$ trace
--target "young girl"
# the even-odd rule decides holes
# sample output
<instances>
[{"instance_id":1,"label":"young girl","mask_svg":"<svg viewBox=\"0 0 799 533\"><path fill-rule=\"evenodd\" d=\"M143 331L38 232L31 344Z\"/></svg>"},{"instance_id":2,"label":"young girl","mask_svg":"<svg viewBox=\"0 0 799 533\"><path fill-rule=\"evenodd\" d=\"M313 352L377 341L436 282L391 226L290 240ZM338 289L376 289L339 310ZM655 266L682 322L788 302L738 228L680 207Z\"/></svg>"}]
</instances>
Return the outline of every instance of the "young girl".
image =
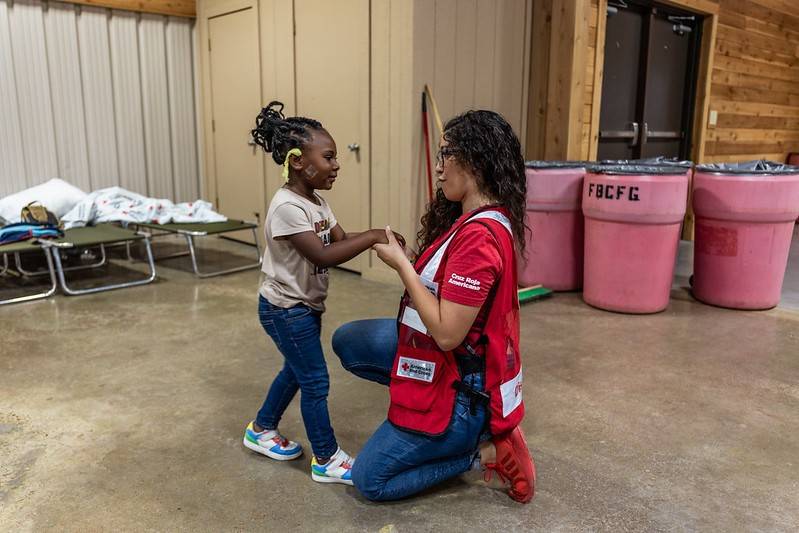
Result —
<instances>
[{"instance_id":1,"label":"young girl","mask_svg":"<svg viewBox=\"0 0 799 533\"><path fill-rule=\"evenodd\" d=\"M246 428L243 443L247 448L276 460L292 460L302 455L301 445L282 436L277 429L281 417L297 391L301 389L301 413L314 456L311 463L312 480L319 482L352 484L350 471L354 460L338 446L329 418L327 403L329 378L320 339L321 320L328 287L328 268L346 262L376 244L388 242L384 230L371 230L361 233L346 233L336 220L327 202L314 191L331 189L339 171L335 141L317 120L301 117L283 117L283 103L274 101L261 111L252 134L254 139L284 170L285 185L276 192L269 207L265 224L266 246L262 269L266 276L259 292L259 316L261 324L285 358L284 366L275 378L255 419Z\"/></svg>"}]
</instances>

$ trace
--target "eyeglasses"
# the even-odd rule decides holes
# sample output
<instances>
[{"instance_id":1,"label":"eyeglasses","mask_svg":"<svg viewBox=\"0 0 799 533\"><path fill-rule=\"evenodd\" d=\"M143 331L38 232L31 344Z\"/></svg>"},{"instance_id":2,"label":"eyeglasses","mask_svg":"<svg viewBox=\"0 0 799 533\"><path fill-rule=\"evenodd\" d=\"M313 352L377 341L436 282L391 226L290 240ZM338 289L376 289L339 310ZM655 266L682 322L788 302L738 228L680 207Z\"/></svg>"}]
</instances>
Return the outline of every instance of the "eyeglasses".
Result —
<instances>
[{"instance_id":1,"label":"eyeglasses","mask_svg":"<svg viewBox=\"0 0 799 533\"><path fill-rule=\"evenodd\" d=\"M444 159L452 156L457 153L457 150L446 146L445 147L441 147L438 151L436 155L436 166L443 166L444 162Z\"/></svg>"}]
</instances>

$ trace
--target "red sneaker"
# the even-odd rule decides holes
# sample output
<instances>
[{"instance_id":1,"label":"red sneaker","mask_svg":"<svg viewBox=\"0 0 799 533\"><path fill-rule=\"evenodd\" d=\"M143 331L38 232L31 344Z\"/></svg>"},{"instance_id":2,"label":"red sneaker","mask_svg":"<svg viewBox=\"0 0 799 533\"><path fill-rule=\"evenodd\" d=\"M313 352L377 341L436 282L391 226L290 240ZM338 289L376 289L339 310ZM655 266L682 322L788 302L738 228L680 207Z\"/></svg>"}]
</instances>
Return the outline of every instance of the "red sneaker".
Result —
<instances>
[{"instance_id":1,"label":"red sneaker","mask_svg":"<svg viewBox=\"0 0 799 533\"><path fill-rule=\"evenodd\" d=\"M490 481L492 472L496 472L502 481L510 484L508 494L513 500L523 503L527 503L533 499L535 492L535 486L536 474L534 462L521 429L517 426L512 432L499 438L494 438L493 443L496 448L496 463L484 465L486 469L485 477L486 481Z\"/></svg>"}]
</instances>

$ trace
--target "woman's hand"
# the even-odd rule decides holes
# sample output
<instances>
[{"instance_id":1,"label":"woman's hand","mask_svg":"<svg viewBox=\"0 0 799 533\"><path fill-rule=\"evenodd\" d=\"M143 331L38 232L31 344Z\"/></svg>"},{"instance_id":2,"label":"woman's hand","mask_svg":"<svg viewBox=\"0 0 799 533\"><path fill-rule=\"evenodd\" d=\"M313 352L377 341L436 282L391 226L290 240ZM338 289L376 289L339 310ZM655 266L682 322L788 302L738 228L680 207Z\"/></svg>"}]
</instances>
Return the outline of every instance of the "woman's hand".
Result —
<instances>
[{"instance_id":1,"label":"woman's hand","mask_svg":"<svg viewBox=\"0 0 799 533\"><path fill-rule=\"evenodd\" d=\"M381 260L391 268L399 272L403 266L409 263L404 247L404 240L400 234L399 238L403 240L401 245L397 238L398 235L391 231L390 227L386 226L384 240L387 244L374 244L373 249Z\"/></svg>"}]
</instances>

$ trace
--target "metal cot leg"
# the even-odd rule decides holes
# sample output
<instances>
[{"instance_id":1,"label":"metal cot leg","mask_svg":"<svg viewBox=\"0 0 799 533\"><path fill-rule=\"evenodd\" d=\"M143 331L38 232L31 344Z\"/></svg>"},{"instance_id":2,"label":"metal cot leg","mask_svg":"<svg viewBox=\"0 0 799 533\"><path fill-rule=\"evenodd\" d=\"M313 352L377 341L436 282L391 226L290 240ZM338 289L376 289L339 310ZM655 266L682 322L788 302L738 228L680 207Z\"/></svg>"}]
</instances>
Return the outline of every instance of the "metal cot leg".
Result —
<instances>
[{"instance_id":1,"label":"metal cot leg","mask_svg":"<svg viewBox=\"0 0 799 533\"><path fill-rule=\"evenodd\" d=\"M156 277L156 273L151 244L149 236L145 236L144 240L146 248L147 258L150 270L148 277L142 280L107 285L83 289L74 289L68 286L64 274L65 270L62 267L58 252L54 254L57 273L62 289L66 294L74 296L101 292L143 285L151 283Z\"/></svg>"},{"instance_id":2,"label":"metal cot leg","mask_svg":"<svg viewBox=\"0 0 799 533\"><path fill-rule=\"evenodd\" d=\"M259 267L263 261L258 242L257 231L257 227L251 228L253 233L257 257L256 262L232 268L210 272L201 272L198 267L197 256L194 243L194 237L199 236L206 236L201 234L193 234L186 232L183 233L187 241L189 249L189 254L191 258L193 270L196 275L201 278L207 278L251 269Z\"/></svg>"},{"instance_id":3,"label":"metal cot leg","mask_svg":"<svg viewBox=\"0 0 799 533\"><path fill-rule=\"evenodd\" d=\"M53 295L57 288L56 272L54 268L51 252L48 247L43 247L42 249L46 259L51 280L51 284L50 288L42 292L24 296L17 297L0 301L0 305L27 302L47 298ZM8 264L7 254L3 254L5 267L3 271L7 270Z\"/></svg>"},{"instance_id":4,"label":"metal cot leg","mask_svg":"<svg viewBox=\"0 0 799 533\"><path fill-rule=\"evenodd\" d=\"M105 246L100 244L101 258L98 262L89 265L85 265L69 267L63 269L65 272L91 269L100 267L105 265L107 261ZM44 270L36 271L28 271L23 268L21 260L20 254L16 252L15 256L16 270L22 274L31 277L45 275L49 272ZM56 251L52 252L57 255Z\"/></svg>"}]
</instances>

